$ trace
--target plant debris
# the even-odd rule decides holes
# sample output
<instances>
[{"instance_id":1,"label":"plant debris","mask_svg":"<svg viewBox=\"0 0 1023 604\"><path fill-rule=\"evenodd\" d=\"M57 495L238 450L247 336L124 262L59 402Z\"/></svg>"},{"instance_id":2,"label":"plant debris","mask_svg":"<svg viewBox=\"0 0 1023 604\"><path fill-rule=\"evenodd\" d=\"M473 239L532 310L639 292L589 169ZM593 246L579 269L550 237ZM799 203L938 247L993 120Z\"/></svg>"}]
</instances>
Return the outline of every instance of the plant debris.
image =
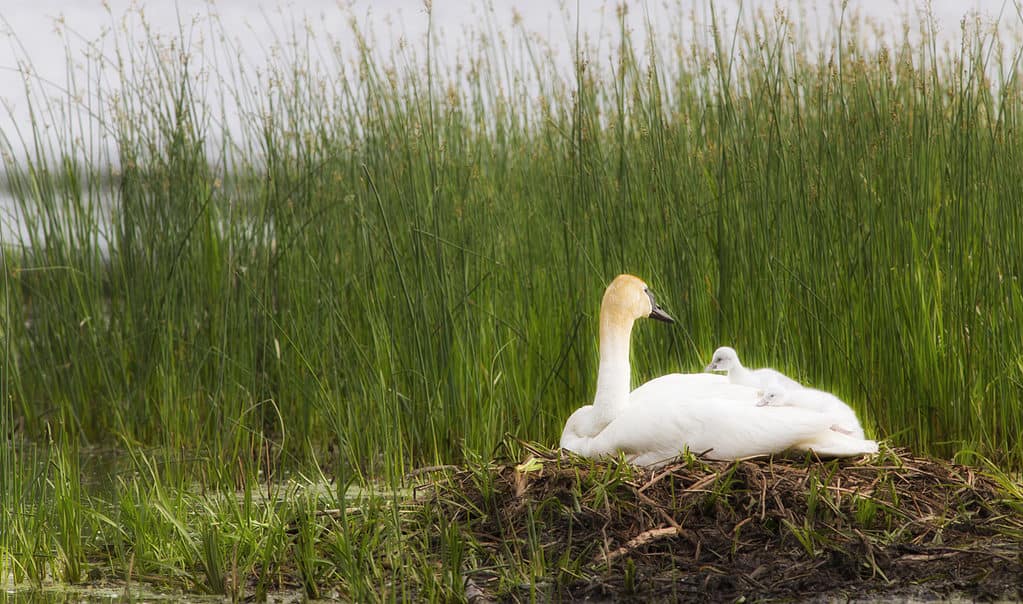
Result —
<instances>
[{"instance_id":1,"label":"plant debris","mask_svg":"<svg viewBox=\"0 0 1023 604\"><path fill-rule=\"evenodd\" d=\"M1018 484L978 469L889 449L868 458L824 461L810 458L775 458L713 463L690 457L656 470L643 470L615 460L595 462L525 444L530 455L521 463L463 469L433 481L428 500L449 521L457 524L476 549L465 566L466 597L475 602L534 598L672 600L690 597L730 600L740 598L821 600L860 597L910 597L927 599L957 595L981 599L1023 597L1023 505Z\"/></svg>"}]
</instances>

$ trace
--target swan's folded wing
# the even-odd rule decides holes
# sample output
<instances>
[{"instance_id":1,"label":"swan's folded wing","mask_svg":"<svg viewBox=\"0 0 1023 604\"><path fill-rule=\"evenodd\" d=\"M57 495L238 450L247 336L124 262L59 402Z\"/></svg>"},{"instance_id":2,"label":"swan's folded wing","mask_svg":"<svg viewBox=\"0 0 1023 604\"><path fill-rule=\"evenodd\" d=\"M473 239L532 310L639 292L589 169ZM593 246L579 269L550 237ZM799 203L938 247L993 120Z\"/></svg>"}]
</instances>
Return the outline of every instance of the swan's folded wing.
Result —
<instances>
[{"instance_id":1,"label":"swan's folded wing","mask_svg":"<svg viewBox=\"0 0 1023 604\"><path fill-rule=\"evenodd\" d=\"M819 412L826 414L831 418L832 423L852 436L860 440L865 440L864 432L855 411L846 403L830 392L809 388L789 391L784 394L787 399L785 404Z\"/></svg>"},{"instance_id":2,"label":"swan's folded wing","mask_svg":"<svg viewBox=\"0 0 1023 604\"><path fill-rule=\"evenodd\" d=\"M651 402L629 408L629 412L618 417L593 439L591 450L603 454L622 452L635 464L652 465L671 459L686 450L713 459L727 460L780 452L813 441L830 429L829 418L820 413L787 407L758 407L726 398L708 397L696 400L680 398L676 401Z\"/></svg>"},{"instance_id":3,"label":"swan's folded wing","mask_svg":"<svg viewBox=\"0 0 1023 604\"><path fill-rule=\"evenodd\" d=\"M805 388L802 384L786 375L774 369L768 368L753 370L754 373L764 386L774 383L786 389L794 389Z\"/></svg>"},{"instance_id":4,"label":"swan's folded wing","mask_svg":"<svg viewBox=\"0 0 1023 604\"><path fill-rule=\"evenodd\" d=\"M675 373L666 375L650 380L631 392L629 406L639 405L660 404L667 402L674 404L685 404L696 403L711 398L727 399L737 404L747 402L751 405L756 403L758 397L756 388L731 383L726 376L708 373L692 374Z\"/></svg>"}]
</instances>

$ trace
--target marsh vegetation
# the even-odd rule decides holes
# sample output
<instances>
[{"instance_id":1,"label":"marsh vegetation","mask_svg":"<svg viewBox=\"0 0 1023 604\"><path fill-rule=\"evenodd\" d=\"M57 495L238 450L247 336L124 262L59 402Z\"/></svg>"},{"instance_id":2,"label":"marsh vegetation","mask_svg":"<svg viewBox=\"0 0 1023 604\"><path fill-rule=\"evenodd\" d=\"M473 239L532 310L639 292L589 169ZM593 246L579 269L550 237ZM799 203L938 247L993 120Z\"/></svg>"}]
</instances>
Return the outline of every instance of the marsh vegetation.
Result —
<instances>
[{"instance_id":1,"label":"marsh vegetation","mask_svg":"<svg viewBox=\"0 0 1023 604\"><path fill-rule=\"evenodd\" d=\"M833 45L816 48L781 14L758 16L731 31L689 22L680 9L675 28L695 32L690 42L649 31L642 46L623 24L608 40L575 40L575 68L564 74L546 59L544 43L517 31L486 38L453 61L439 62L428 44L381 56L364 40L359 55L309 55L303 30L269 64L209 74L195 67L187 37L129 39L96 64L96 81L69 81L63 100L38 102L33 111L67 128L56 140L34 124L4 135L4 188L27 223L21 241L3 240L0 488L2 580L15 583L118 581L237 596L290 588L353 600L467 598L469 585L507 599L589 593L577 581L635 591L636 561L590 565L596 551L548 546L549 527L563 512L549 506L627 506L673 529L657 506L624 492L641 481L622 465L578 463L583 481L545 491L505 527L492 507L508 492L491 460L553 459L522 443L555 443L568 413L592 396L596 368L595 315L604 285L619 271L643 275L680 326L636 330L633 356L635 381L674 371L698 371L718 344L735 344L752 366L776 366L805 383L832 390L856 409L870 436L923 455L969 463L1002 479L958 492L981 494L945 509L957 519L1000 518L991 559L1012 564L1002 545L1020 541L1018 486L1009 477L1023 468L1023 255L1023 130L1018 46L983 28L965 27L962 46L948 49L891 36L879 45L850 16ZM807 463L785 509L766 530L811 558L840 550L866 526L855 576L887 577L889 567L872 556L904 538L932 544L935 532L906 532L896 478L882 498L829 487L847 466ZM714 555L742 557L739 514L754 514L749 502L720 493L688 504L706 512L727 508L737 545ZM84 122L61 121L62 111L83 102L100 120L110 147L85 144ZM95 451L114 452L122 465L101 490L85 480ZM612 554L645 529L629 524L606 541ZM471 480L473 497L457 500L443 486ZM106 98L101 83L119 77L123 95ZM707 475L759 471L740 464ZM423 491L424 467L442 467ZM702 479L679 474L679 490Z\"/></svg>"}]
</instances>

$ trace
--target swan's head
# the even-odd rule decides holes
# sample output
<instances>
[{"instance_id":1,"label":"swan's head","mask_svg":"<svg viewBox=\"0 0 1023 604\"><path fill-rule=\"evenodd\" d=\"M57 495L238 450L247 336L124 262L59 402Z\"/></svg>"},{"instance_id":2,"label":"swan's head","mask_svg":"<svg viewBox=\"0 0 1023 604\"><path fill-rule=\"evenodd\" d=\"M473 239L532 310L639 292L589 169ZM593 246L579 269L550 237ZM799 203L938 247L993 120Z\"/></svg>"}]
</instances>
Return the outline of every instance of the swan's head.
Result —
<instances>
[{"instance_id":1,"label":"swan's head","mask_svg":"<svg viewBox=\"0 0 1023 604\"><path fill-rule=\"evenodd\" d=\"M757 393L759 396L756 406L777 406L784 405L787 399L787 391L779 385L772 385Z\"/></svg>"},{"instance_id":2,"label":"swan's head","mask_svg":"<svg viewBox=\"0 0 1023 604\"><path fill-rule=\"evenodd\" d=\"M631 324L635 319L647 317L670 323L675 321L657 304L654 296L642 280L632 275L622 274L615 278L607 288L602 299L601 310L602 319Z\"/></svg>"},{"instance_id":3,"label":"swan's head","mask_svg":"<svg viewBox=\"0 0 1023 604\"><path fill-rule=\"evenodd\" d=\"M737 353L733 348L726 346L718 348L713 354L711 362L705 368L705 372L727 372L736 368L741 367Z\"/></svg>"}]
</instances>

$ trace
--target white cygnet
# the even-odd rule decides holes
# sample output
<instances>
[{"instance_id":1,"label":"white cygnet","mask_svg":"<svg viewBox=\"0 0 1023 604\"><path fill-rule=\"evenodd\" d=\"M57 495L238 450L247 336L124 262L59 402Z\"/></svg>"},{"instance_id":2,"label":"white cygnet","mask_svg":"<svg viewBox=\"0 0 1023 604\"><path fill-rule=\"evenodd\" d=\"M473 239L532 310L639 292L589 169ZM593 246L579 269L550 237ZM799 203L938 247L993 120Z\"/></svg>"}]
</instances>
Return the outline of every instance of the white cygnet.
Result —
<instances>
[{"instance_id":1,"label":"white cygnet","mask_svg":"<svg viewBox=\"0 0 1023 604\"><path fill-rule=\"evenodd\" d=\"M763 389L776 385L788 389L803 388L802 384L774 369L766 368L751 370L744 367L739 360L737 353L732 347L724 346L719 348L714 352L711 362L705 367L705 372L725 372L732 383Z\"/></svg>"},{"instance_id":2,"label":"white cygnet","mask_svg":"<svg viewBox=\"0 0 1023 604\"><path fill-rule=\"evenodd\" d=\"M758 401L756 406L780 406L795 407L830 415L834 418L834 422L830 429L860 439L865 438L863 429L853 409L836 396L828 392L815 389L802 387L793 389L788 389L776 383L765 388L762 395Z\"/></svg>"}]
</instances>

